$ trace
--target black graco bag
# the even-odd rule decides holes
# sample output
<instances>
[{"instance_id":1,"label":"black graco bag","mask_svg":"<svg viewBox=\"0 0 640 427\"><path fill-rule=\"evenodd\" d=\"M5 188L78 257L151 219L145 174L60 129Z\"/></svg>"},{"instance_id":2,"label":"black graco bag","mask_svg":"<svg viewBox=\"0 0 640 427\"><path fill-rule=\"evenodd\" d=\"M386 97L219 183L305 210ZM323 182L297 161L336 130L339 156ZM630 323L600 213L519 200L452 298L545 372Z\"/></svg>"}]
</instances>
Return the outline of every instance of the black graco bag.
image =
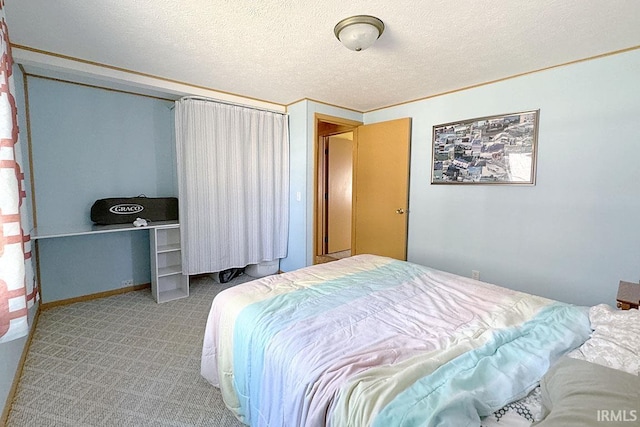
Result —
<instances>
[{"instance_id":1,"label":"black graco bag","mask_svg":"<svg viewBox=\"0 0 640 427\"><path fill-rule=\"evenodd\" d=\"M102 225L133 223L137 218L141 218L151 221L169 221L178 219L178 199L174 197L156 198L150 198L143 196L123 198L113 198L99 199L92 205L90 216L92 221L97 224Z\"/></svg>"},{"instance_id":2,"label":"black graco bag","mask_svg":"<svg viewBox=\"0 0 640 427\"><path fill-rule=\"evenodd\" d=\"M219 281L221 284L226 283L230 281L239 276L244 274L244 268L229 268L231 269L224 270L220 272L219 273Z\"/></svg>"}]
</instances>

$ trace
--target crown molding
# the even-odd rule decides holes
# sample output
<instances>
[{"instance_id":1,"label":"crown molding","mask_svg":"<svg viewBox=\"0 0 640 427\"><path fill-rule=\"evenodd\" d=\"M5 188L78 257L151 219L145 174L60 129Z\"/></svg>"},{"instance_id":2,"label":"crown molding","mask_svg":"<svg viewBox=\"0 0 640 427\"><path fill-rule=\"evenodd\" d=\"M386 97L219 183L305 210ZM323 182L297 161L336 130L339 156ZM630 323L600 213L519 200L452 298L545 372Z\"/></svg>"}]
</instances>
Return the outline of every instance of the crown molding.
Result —
<instances>
[{"instance_id":1,"label":"crown molding","mask_svg":"<svg viewBox=\"0 0 640 427\"><path fill-rule=\"evenodd\" d=\"M79 83L94 84L99 80L102 86L108 84L114 89L133 91L138 91L142 94L154 96L178 99L184 96L199 96L231 103L235 103L280 112L286 112L286 106L268 101L198 86L130 70L45 51L25 46L13 44L12 49L12 55L15 63L22 65L28 74L67 80L71 78Z\"/></svg>"}]
</instances>

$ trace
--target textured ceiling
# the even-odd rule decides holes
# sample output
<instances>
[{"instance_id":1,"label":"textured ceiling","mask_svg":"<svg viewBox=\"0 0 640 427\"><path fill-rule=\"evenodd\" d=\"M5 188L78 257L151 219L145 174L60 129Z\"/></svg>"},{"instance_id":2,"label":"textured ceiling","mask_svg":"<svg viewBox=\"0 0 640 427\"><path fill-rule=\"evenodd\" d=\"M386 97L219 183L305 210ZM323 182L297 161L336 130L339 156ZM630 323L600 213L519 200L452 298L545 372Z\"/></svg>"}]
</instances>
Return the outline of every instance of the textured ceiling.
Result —
<instances>
[{"instance_id":1,"label":"textured ceiling","mask_svg":"<svg viewBox=\"0 0 640 427\"><path fill-rule=\"evenodd\" d=\"M197 0L175 1L139 0L6 0L6 14L12 44L147 74L163 78L285 105L307 98L359 111L367 111L640 45L640 0L505 0L355 1L333 0L302 1L290 0ZM333 35L333 27L340 20L354 14L370 14L384 20L386 31L371 49L354 53L342 46Z\"/></svg>"}]
</instances>

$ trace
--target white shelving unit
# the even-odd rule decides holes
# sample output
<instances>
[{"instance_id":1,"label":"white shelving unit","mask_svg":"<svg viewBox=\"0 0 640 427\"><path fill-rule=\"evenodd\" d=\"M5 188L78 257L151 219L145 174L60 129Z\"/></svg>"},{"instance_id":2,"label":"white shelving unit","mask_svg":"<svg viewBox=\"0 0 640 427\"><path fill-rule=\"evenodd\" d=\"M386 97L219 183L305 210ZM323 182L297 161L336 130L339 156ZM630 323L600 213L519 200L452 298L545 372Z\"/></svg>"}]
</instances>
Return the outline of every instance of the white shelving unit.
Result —
<instances>
[{"instance_id":1,"label":"white shelving unit","mask_svg":"<svg viewBox=\"0 0 640 427\"><path fill-rule=\"evenodd\" d=\"M182 275L180 236L180 230L179 225L173 224L165 226L156 227L150 231L151 275L152 294L157 303L161 303L189 296L189 284L188 275Z\"/></svg>"}]
</instances>

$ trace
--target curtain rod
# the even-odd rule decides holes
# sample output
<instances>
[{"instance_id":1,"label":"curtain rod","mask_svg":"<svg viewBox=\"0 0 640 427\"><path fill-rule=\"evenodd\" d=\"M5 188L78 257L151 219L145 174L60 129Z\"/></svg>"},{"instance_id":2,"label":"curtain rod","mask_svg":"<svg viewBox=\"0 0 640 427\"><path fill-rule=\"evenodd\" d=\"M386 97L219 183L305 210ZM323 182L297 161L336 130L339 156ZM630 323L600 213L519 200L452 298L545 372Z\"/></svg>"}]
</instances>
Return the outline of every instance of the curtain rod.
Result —
<instances>
[{"instance_id":1,"label":"curtain rod","mask_svg":"<svg viewBox=\"0 0 640 427\"><path fill-rule=\"evenodd\" d=\"M205 101L209 102L213 102L222 104L235 106L262 111L270 112L278 114L287 115L287 113L266 108L257 107L253 106L226 101L194 95L195 96L185 96L180 98L175 102L182 100L187 100L189 99ZM175 104L169 108L171 109L175 108Z\"/></svg>"}]
</instances>

